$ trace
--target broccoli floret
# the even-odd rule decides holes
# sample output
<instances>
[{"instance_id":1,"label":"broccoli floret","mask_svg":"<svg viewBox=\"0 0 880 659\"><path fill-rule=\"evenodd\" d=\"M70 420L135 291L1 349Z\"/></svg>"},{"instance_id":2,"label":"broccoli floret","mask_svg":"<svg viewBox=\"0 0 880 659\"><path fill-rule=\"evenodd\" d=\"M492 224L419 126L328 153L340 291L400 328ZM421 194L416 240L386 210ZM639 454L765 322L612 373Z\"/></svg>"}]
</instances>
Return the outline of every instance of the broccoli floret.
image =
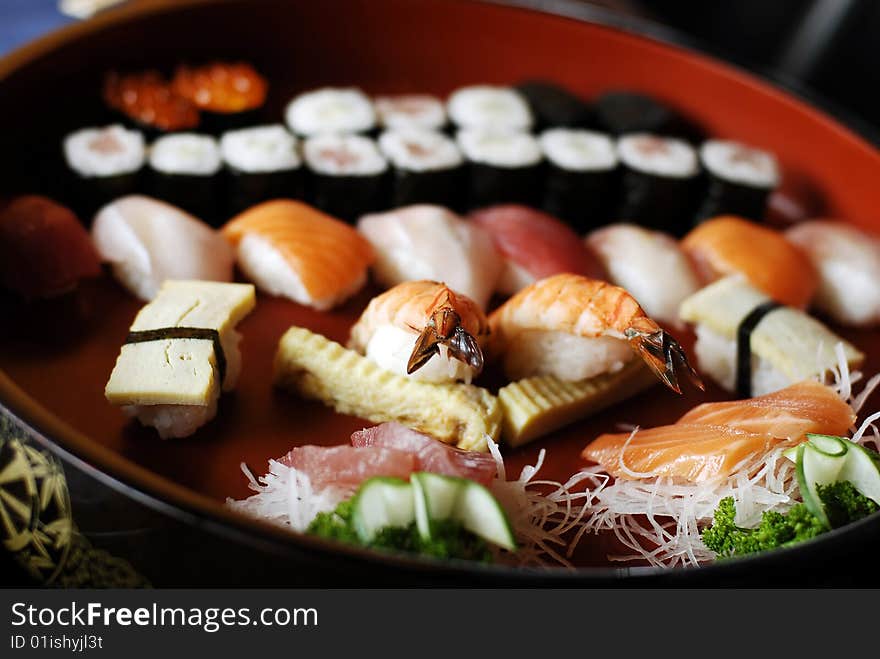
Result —
<instances>
[{"instance_id":1,"label":"broccoli floret","mask_svg":"<svg viewBox=\"0 0 880 659\"><path fill-rule=\"evenodd\" d=\"M359 539L351 523L352 509L352 500L342 501L333 511L319 513L307 528L307 533L344 542L357 544Z\"/></svg>"},{"instance_id":2,"label":"broccoli floret","mask_svg":"<svg viewBox=\"0 0 880 659\"><path fill-rule=\"evenodd\" d=\"M727 497L719 502L714 515L713 524L702 532L703 543L721 558L764 551L794 544L816 537L829 529L802 504L797 504L784 514L770 511L763 513L760 524L755 528L748 529L737 526L735 522L736 509L733 497ZM863 495L849 482L839 482L824 486L818 486L817 491L833 528L835 528L862 518L878 510L877 504Z\"/></svg>"}]
</instances>

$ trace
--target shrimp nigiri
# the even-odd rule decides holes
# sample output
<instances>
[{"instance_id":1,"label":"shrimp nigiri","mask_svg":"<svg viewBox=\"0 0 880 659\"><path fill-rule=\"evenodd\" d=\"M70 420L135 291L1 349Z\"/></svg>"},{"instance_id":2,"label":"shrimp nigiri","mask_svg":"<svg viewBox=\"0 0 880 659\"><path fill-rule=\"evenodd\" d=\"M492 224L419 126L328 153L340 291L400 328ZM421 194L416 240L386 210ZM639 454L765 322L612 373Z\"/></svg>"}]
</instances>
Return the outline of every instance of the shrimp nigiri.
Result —
<instances>
[{"instance_id":1,"label":"shrimp nigiri","mask_svg":"<svg viewBox=\"0 0 880 659\"><path fill-rule=\"evenodd\" d=\"M519 292L492 313L489 319L492 354L502 356L505 374L513 380L535 375L552 375L562 380L579 381L604 373L618 372L636 355L640 356L655 375L672 390L681 393L676 371L683 369L694 384L702 388L702 384L695 370L689 365L684 351L677 341L645 314L634 298L624 289L605 282L571 274L560 274L540 280Z\"/></svg>"},{"instance_id":2,"label":"shrimp nigiri","mask_svg":"<svg viewBox=\"0 0 880 659\"><path fill-rule=\"evenodd\" d=\"M495 289L503 295L511 295L539 279L559 273L570 273L593 277L602 277L604 273L602 267L587 249L576 232L560 220L550 215L521 205L507 204L482 209L469 214L472 221L487 230L505 261L505 265Z\"/></svg>"},{"instance_id":3,"label":"shrimp nigiri","mask_svg":"<svg viewBox=\"0 0 880 659\"><path fill-rule=\"evenodd\" d=\"M803 381L773 393L741 401L707 403L697 406L678 420L675 424L627 433L601 435L584 449L582 456L587 460L599 463L609 473L617 478L652 477L662 476L676 478L689 482L703 482L710 479L729 475L751 457L764 455L773 448L784 443L798 443L809 433L840 435L845 434L856 419L854 411L832 388L813 381Z\"/></svg>"},{"instance_id":4,"label":"shrimp nigiri","mask_svg":"<svg viewBox=\"0 0 880 659\"><path fill-rule=\"evenodd\" d=\"M481 372L484 360L482 346L486 341L489 329L488 320L478 305L471 299L438 282L422 280L400 284L373 299L351 330L348 347L364 355L387 370L430 382L469 381Z\"/></svg>"},{"instance_id":5,"label":"shrimp nigiri","mask_svg":"<svg viewBox=\"0 0 880 659\"><path fill-rule=\"evenodd\" d=\"M370 243L348 225L305 204L291 200L275 200L262 203L233 218L222 229L223 235L236 247L239 266L259 288L273 295L282 295L302 304L321 310L327 310L341 303L355 293L366 283L367 269L375 257Z\"/></svg>"},{"instance_id":6,"label":"shrimp nigiri","mask_svg":"<svg viewBox=\"0 0 880 659\"><path fill-rule=\"evenodd\" d=\"M798 247L774 230L735 216L720 216L700 224L683 238L681 246L692 260L705 285L732 274L741 273L757 288L776 301L792 307L803 308L809 303L818 285L818 276L807 255Z\"/></svg>"}]
</instances>

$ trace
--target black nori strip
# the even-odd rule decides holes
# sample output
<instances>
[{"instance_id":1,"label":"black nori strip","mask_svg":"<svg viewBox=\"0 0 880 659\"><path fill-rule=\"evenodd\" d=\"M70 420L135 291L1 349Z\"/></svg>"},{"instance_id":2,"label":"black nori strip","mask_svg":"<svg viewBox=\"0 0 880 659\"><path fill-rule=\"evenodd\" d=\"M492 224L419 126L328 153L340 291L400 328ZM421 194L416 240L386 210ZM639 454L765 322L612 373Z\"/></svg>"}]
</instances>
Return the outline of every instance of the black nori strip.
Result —
<instances>
[{"instance_id":1,"label":"black nori strip","mask_svg":"<svg viewBox=\"0 0 880 659\"><path fill-rule=\"evenodd\" d=\"M583 233L612 221L618 198L618 192L620 181L620 171L618 167L602 170L593 170L577 171L564 169L548 159L547 163L543 203L544 211L567 222L577 231Z\"/></svg>"},{"instance_id":2,"label":"black nori strip","mask_svg":"<svg viewBox=\"0 0 880 659\"><path fill-rule=\"evenodd\" d=\"M518 167L503 167L472 161L468 163L469 194L468 204L470 208L478 208L503 203L518 203L539 208L544 185L545 162L541 161L535 164Z\"/></svg>"},{"instance_id":3,"label":"black nori strip","mask_svg":"<svg viewBox=\"0 0 880 659\"><path fill-rule=\"evenodd\" d=\"M656 133L680 137L697 143L702 139L703 131L669 107L657 100L644 94L621 90L607 91L594 100L594 109L596 122L601 129L616 136L634 132L643 132Z\"/></svg>"},{"instance_id":4,"label":"black nori strip","mask_svg":"<svg viewBox=\"0 0 880 659\"><path fill-rule=\"evenodd\" d=\"M706 176L707 180L705 196L695 218L695 225L708 219L722 215L735 215L755 221L762 221L765 217L768 200L773 188L748 185L726 180L710 172Z\"/></svg>"},{"instance_id":5,"label":"black nori strip","mask_svg":"<svg viewBox=\"0 0 880 659\"><path fill-rule=\"evenodd\" d=\"M308 168L307 187L307 197L312 205L327 214L353 224L360 216L388 208L390 193L390 168L376 174L362 175L338 175L321 173Z\"/></svg>"},{"instance_id":6,"label":"black nori strip","mask_svg":"<svg viewBox=\"0 0 880 659\"><path fill-rule=\"evenodd\" d=\"M211 175L174 173L166 173L150 167L148 181L152 196L178 207L193 215L212 226L219 227L225 219L220 213L221 210L218 203L218 191L221 187L222 169Z\"/></svg>"},{"instance_id":7,"label":"black nori strip","mask_svg":"<svg viewBox=\"0 0 880 659\"><path fill-rule=\"evenodd\" d=\"M690 230L696 207L699 202L699 194L700 180L699 173L686 177L661 176L635 169L622 162L621 169L621 203L615 215L622 220L639 224L649 228L668 232L678 237L682 237Z\"/></svg>"},{"instance_id":8,"label":"black nori strip","mask_svg":"<svg viewBox=\"0 0 880 659\"><path fill-rule=\"evenodd\" d=\"M169 339L185 339L208 340L212 342L217 364L221 389L225 379L227 364L225 353L222 346L219 333L216 329L185 327L168 327L149 330L131 331L126 338L125 344L159 341Z\"/></svg>"},{"instance_id":9,"label":"black nori strip","mask_svg":"<svg viewBox=\"0 0 880 659\"><path fill-rule=\"evenodd\" d=\"M228 189L228 197L229 215L233 215L243 211L261 202L279 198L296 199L305 199L305 175L302 167L264 172L246 172L227 165L227 171L226 181Z\"/></svg>"},{"instance_id":10,"label":"black nori strip","mask_svg":"<svg viewBox=\"0 0 880 659\"><path fill-rule=\"evenodd\" d=\"M751 335L761 321L767 314L785 305L770 300L757 306L743 318L737 329L736 364L736 393L744 398L750 398L752 394L751 382L752 378L751 365Z\"/></svg>"},{"instance_id":11,"label":"black nori strip","mask_svg":"<svg viewBox=\"0 0 880 659\"><path fill-rule=\"evenodd\" d=\"M531 80L518 84L515 89L525 97L534 116L537 130L547 127L590 127L593 122L593 115L592 108L584 101L564 88L556 84L539 80Z\"/></svg>"},{"instance_id":12,"label":"black nori strip","mask_svg":"<svg viewBox=\"0 0 880 659\"><path fill-rule=\"evenodd\" d=\"M441 205L456 211L463 211L467 182L465 165L457 165L453 167L444 167L421 171L417 171L394 167L393 172L393 180L391 196L391 207L395 208L419 203Z\"/></svg>"}]
</instances>

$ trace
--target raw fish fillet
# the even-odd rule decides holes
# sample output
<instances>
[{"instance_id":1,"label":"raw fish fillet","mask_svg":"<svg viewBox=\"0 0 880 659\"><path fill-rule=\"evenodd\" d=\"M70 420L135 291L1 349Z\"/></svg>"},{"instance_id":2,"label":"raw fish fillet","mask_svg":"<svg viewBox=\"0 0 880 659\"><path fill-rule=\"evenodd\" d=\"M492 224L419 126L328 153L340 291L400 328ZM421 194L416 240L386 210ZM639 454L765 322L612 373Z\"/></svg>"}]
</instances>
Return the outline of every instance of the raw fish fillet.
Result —
<instances>
[{"instance_id":1,"label":"raw fish fillet","mask_svg":"<svg viewBox=\"0 0 880 659\"><path fill-rule=\"evenodd\" d=\"M311 445L297 446L277 461L305 473L316 490L331 486L349 490L354 490L364 481L370 478L380 476L408 479L411 473L417 470L415 455L405 451L381 447L356 447L345 445L328 447Z\"/></svg>"},{"instance_id":2,"label":"raw fish fillet","mask_svg":"<svg viewBox=\"0 0 880 659\"><path fill-rule=\"evenodd\" d=\"M103 260L111 263L115 276L130 292L146 302L152 300L165 280L202 280L228 282L232 280L234 260L233 251L219 233L206 224L175 206L146 196L130 195L119 199L105 206L97 214L92 227L92 238Z\"/></svg>"},{"instance_id":3,"label":"raw fish fillet","mask_svg":"<svg viewBox=\"0 0 880 659\"><path fill-rule=\"evenodd\" d=\"M841 435L848 431L855 420L854 412L831 388L812 381L805 381L761 397L739 401L703 404L690 411L674 424L627 433L601 435L581 452L584 459L601 464L609 474L623 479L663 476L691 482L701 482L730 475L747 457L765 454L782 443L799 443L807 433Z\"/></svg>"},{"instance_id":4,"label":"raw fish fillet","mask_svg":"<svg viewBox=\"0 0 880 659\"><path fill-rule=\"evenodd\" d=\"M537 280L559 273L571 273L599 279L604 278L604 269L584 245L575 231L553 216L524 206L511 204L495 206L476 211L470 214L472 221L489 232L496 247L506 261L506 269L499 281L499 293L512 294Z\"/></svg>"},{"instance_id":5,"label":"raw fish fillet","mask_svg":"<svg viewBox=\"0 0 880 659\"><path fill-rule=\"evenodd\" d=\"M502 260L486 231L443 207L428 205L414 205L383 213L367 215L358 220L358 231L370 241L378 255L373 269L374 275L381 285L389 288L404 281L419 280L431 280L442 282L455 291L467 295L485 309L502 268Z\"/></svg>"},{"instance_id":6,"label":"raw fish fillet","mask_svg":"<svg viewBox=\"0 0 880 659\"><path fill-rule=\"evenodd\" d=\"M369 243L350 226L303 203L291 200L273 200L251 208L232 219L222 229L223 234L236 248L240 267L257 286L270 294L285 296L299 303L323 310L336 306L359 290L366 283L367 269L374 259L374 253Z\"/></svg>"},{"instance_id":7,"label":"raw fish fillet","mask_svg":"<svg viewBox=\"0 0 880 659\"><path fill-rule=\"evenodd\" d=\"M417 470L470 479L485 485L490 483L497 471L495 460L487 453L463 450L447 445L440 441L395 422L389 422L354 432L351 438L352 445L356 447L380 447L404 451L415 456Z\"/></svg>"}]
</instances>

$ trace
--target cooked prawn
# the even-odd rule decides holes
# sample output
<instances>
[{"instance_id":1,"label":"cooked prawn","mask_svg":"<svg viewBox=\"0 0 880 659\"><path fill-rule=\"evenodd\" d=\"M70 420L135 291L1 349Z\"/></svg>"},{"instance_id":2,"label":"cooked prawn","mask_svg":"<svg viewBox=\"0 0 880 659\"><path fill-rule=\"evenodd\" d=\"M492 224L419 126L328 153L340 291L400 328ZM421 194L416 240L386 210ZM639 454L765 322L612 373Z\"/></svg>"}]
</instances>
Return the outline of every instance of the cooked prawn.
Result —
<instances>
[{"instance_id":1,"label":"cooked prawn","mask_svg":"<svg viewBox=\"0 0 880 659\"><path fill-rule=\"evenodd\" d=\"M645 313L634 298L624 289L602 281L571 274L559 274L538 281L519 292L492 313L489 319L493 355L515 353L521 346L522 335L527 332L557 333L584 339L615 339L629 343L629 348L642 358L656 376L673 391L681 393L677 372L682 369L693 383L702 389L703 385L697 373L690 365L680 344ZM540 372L540 364L536 364L534 372ZM569 341L561 346L570 346L574 343ZM603 345L603 354L610 351ZM610 370L621 368L615 364Z\"/></svg>"}]
</instances>

